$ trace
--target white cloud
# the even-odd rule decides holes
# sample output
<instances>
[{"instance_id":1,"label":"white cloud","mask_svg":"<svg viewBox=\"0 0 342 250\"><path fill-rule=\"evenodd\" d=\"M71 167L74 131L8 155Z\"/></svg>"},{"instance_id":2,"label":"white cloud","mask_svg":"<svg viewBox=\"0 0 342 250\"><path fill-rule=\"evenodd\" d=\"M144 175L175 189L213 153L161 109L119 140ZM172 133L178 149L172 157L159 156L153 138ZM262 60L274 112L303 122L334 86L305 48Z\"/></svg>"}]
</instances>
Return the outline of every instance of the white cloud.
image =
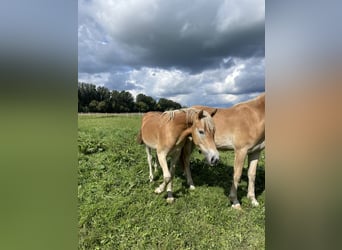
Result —
<instances>
[{"instance_id":1,"label":"white cloud","mask_svg":"<svg viewBox=\"0 0 342 250\"><path fill-rule=\"evenodd\" d=\"M119 81L123 89L129 90L134 96L140 93L143 93L157 99L162 97L174 100L184 105L189 106L197 104L205 104L215 106L227 106L227 102L231 104L244 99L245 96L254 95L264 90L264 74L263 70L264 58L253 58L255 59L238 60L233 58L234 64L228 68L209 69L196 74L192 74L176 69L163 69L144 67L138 70L134 69L121 74L111 74L110 77L106 74L98 74L92 79L96 82L102 78L105 86L111 89L118 89L114 84ZM247 76L251 71L252 77ZM254 83L254 79L259 80Z\"/></svg>"},{"instance_id":2,"label":"white cloud","mask_svg":"<svg viewBox=\"0 0 342 250\"><path fill-rule=\"evenodd\" d=\"M105 72L103 73L90 74L86 73L80 73L78 79L81 82L90 83L94 84L98 86L101 86L106 85L106 84L110 78L110 74L109 72Z\"/></svg>"},{"instance_id":3,"label":"white cloud","mask_svg":"<svg viewBox=\"0 0 342 250\"><path fill-rule=\"evenodd\" d=\"M227 94L238 94L262 91L264 87L265 78L264 77L264 58L251 58L244 60L238 59L234 59L235 63L235 66L226 71L226 75L224 79L219 79L219 81L214 82L213 85L207 87L206 91L212 94L226 93Z\"/></svg>"}]
</instances>

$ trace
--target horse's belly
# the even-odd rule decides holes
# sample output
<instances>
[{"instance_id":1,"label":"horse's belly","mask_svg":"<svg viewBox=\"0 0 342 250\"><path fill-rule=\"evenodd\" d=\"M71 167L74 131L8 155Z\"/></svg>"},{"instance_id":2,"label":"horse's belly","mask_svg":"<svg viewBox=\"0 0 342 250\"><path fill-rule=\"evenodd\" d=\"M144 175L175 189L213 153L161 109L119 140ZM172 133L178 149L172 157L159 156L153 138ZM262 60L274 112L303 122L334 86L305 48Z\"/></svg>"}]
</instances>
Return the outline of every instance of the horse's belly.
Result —
<instances>
[{"instance_id":1,"label":"horse's belly","mask_svg":"<svg viewBox=\"0 0 342 250\"><path fill-rule=\"evenodd\" d=\"M144 138L143 136L143 141L145 145L149 147L149 148L156 149L158 144L157 141L157 139L153 137L151 138Z\"/></svg>"},{"instance_id":2,"label":"horse's belly","mask_svg":"<svg viewBox=\"0 0 342 250\"><path fill-rule=\"evenodd\" d=\"M235 148L234 144L231 138L227 137L217 138L215 136L215 142L217 149L224 151L225 150L234 150ZM265 142L264 140L259 142L253 146L248 150L248 153L251 153L255 151L260 151L264 149L265 147Z\"/></svg>"},{"instance_id":3,"label":"horse's belly","mask_svg":"<svg viewBox=\"0 0 342 250\"><path fill-rule=\"evenodd\" d=\"M234 148L234 146L232 140L229 138L215 138L215 142L217 149L222 150L233 150Z\"/></svg>"}]
</instances>

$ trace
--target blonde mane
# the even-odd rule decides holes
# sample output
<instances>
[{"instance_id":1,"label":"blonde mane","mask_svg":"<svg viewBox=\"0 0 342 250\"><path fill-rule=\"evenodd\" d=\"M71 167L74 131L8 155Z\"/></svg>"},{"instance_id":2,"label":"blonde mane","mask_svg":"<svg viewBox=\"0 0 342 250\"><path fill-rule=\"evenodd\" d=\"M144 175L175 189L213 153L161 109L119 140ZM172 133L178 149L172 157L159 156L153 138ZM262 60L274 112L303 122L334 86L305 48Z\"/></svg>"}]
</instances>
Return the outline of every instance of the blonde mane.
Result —
<instances>
[{"instance_id":1,"label":"blonde mane","mask_svg":"<svg viewBox=\"0 0 342 250\"><path fill-rule=\"evenodd\" d=\"M201 110L192 108L185 108L181 109L168 111L163 112L162 116L165 122L173 120L178 113L182 112L186 114L186 121L185 121L188 126L194 123L195 119L196 119L198 114ZM211 132L214 132L215 130L215 126L213 121L211 118L210 114L206 114L202 119L204 121L204 125L206 129L207 129ZM206 111L203 112L207 113Z\"/></svg>"}]
</instances>

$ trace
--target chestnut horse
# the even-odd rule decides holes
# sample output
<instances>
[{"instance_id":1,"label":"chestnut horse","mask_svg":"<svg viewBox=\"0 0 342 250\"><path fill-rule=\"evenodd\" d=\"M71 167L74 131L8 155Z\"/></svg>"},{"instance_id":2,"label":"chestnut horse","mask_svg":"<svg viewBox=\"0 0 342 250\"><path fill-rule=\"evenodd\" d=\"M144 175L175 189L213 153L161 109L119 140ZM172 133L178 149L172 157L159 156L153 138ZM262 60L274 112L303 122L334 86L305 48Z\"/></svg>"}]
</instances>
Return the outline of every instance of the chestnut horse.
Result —
<instances>
[{"instance_id":1,"label":"chestnut horse","mask_svg":"<svg viewBox=\"0 0 342 250\"><path fill-rule=\"evenodd\" d=\"M153 158L152 153L152 148L146 146L145 148L147 156L147 159L149 167L149 178L150 182L152 182L154 178L153 172L156 172L157 171L158 163L157 164L158 159L155 159L154 162L153 167L154 165L154 171L153 171L152 166L152 162ZM187 182L190 187L191 190L195 189L189 168L184 169L184 167L183 166L183 170L188 172L185 172L185 176L187 177ZM152 111L145 114L144 117L147 116L155 116L156 119L161 119L163 113L161 112L156 111ZM141 138L138 138L138 143L141 143ZM184 162L180 162L181 165Z\"/></svg>"},{"instance_id":2,"label":"chestnut horse","mask_svg":"<svg viewBox=\"0 0 342 250\"><path fill-rule=\"evenodd\" d=\"M169 111L163 113L155 112L149 112L144 114L140 131L137 140L140 144L145 144L150 168L151 170L151 158L150 149L156 149L159 162L163 172L163 182L155 191L155 193L162 193L167 185L167 193L168 195L167 202L171 203L175 200L172 195L172 180L174 173L176 164L179 158L182 149L188 136L191 136L193 143L199 147L201 151L205 156L209 164L213 165L217 163L219 159L219 154L214 143L215 126L212 117L216 112L215 108L211 113L203 110L191 109L179 109L181 110ZM171 173L168 167L166 157L171 155Z\"/></svg>"},{"instance_id":3,"label":"chestnut horse","mask_svg":"<svg viewBox=\"0 0 342 250\"><path fill-rule=\"evenodd\" d=\"M265 148L265 92L257 97L251 100L237 104L229 108L218 109L204 106L195 106L191 108L202 109L211 112L216 109L217 111L213 119L215 123L216 130L215 135L215 143L218 150L235 150L234 165L234 173L233 182L230 191L229 197L232 203L232 207L235 208L240 209L241 207L237 197L237 188L241 177L244 161L248 154L248 163L249 167L248 172L248 177L249 181L248 186L248 192L247 197L250 199L253 206L257 206L259 205L255 197L255 180L257 164L259 159L260 153ZM189 160L192 149L192 143L188 140L183 148L181 157L186 173L190 173L189 166ZM186 177L191 179L191 176Z\"/></svg>"}]
</instances>

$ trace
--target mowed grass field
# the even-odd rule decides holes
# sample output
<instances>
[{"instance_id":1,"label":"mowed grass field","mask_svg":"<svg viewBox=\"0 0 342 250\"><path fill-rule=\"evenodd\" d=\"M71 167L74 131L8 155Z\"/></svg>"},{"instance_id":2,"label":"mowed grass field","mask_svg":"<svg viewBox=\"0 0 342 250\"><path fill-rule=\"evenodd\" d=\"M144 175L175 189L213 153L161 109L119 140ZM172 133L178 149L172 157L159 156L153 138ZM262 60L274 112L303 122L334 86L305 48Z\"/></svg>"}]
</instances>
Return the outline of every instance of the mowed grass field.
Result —
<instances>
[{"instance_id":1,"label":"mowed grass field","mask_svg":"<svg viewBox=\"0 0 342 250\"><path fill-rule=\"evenodd\" d=\"M189 190L181 169L177 168L175 176L173 189L176 200L173 204L167 204L165 199L166 193L159 195L155 194L154 189L162 182L162 172L160 168L156 174L154 182L150 183L147 160L144 146L136 144L136 136L140 128L141 116L137 115L78 115L78 126L79 163L78 172L79 240L79 249L265 249L265 186L264 153L262 155L258 165L256 181L256 193L260 206L254 209L246 197L247 191L247 169L246 162L238 193L243 209L239 211L232 209L228 197L233 171L233 152L220 152L220 163L216 166L210 166L205 162L204 157L196 149L191 157L191 170L196 189Z\"/></svg>"}]
</instances>

